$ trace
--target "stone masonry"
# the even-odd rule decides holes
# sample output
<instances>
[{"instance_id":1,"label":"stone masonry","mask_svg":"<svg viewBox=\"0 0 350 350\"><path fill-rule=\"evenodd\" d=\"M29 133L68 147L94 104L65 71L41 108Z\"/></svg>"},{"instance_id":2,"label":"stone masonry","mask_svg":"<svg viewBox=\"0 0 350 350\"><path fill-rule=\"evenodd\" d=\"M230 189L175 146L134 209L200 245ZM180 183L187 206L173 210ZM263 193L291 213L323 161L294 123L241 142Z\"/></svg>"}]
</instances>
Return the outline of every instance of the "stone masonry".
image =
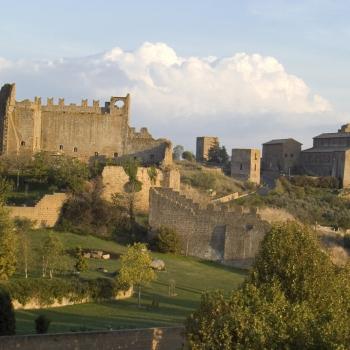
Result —
<instances>
[{"instance_id":1,"label":"stone masonry","mask_svg":"<svg viewBox=\"0 0 350 350\"><path fill-rule=\"evenodd\" d=\"M252 183L260 184L260 150L256 149L232 149L231 166L231 176L240 180L245 181L254 182Z\"/></svg>"},{"instance_id":2,"label":"stone masonry","mask_svg":"<svg viewBox=\"0 0 350 350\"><path fill-rule=\"evenodd\" d=\"M156 169L157 173L156 180L152 182L148 173L150 168L143 167L139 167L137 176L138 180L142 182L142 187L141 191L137 192L135 196L135 209L140 212L149 212L149 190L153 187L163 187L172 188L176 190L180 190L180 174L178 169L169 167L162 169ZM116 193L125 193L125 186L129 179L122 166L105 166L102 173L103 189L102 197L107 200L111 200L111 196Z\"/></svg>"},{"instance_id":3,"label":"stone masonry","mask_svg":"<svg viewBox=\"0 0 350 350\"><path fill-rule=\"evenodd\" d=\"M219 140L218 137L203 136L201 137L197 137L196 142L196 160L199 162L207 161L208 159L208 154L210 149L215 146L219 144Z\"/></svg>"},{"instance_id":4,"label":"stone masonry","mask_svg":"<svg viewBox=\"0 0 350 350\"><path fill-rule=\"evenodd\" d=\"M156 230L162 226L170 227L176 231L181 240L183 253L189 255L209 260L219 261L236 266L244 267L249 265L255 257L262 239L269 226L269 224L261 219L254 211L244 211L242 207L228 207L224 205L201 205L171 189L163 188L152 188L150 191L150 204L149 223L152 229L152 235L156 235Z\"/></svg>"},{"instance_id":5,"label":"stone masonry","mask_svg":"<svg viewBox=\"0 0 350 350\"><path fill-rule=\"evenodd\" d=\"M24 207L10 206L6 207L9 211L11 217L14 218L16 217L29 219L35 222L34 227L38 228L43 227L53 227L57 222L59 218L62 207L67 198L67 195L63 193L57 193L50 195L46 195L33 207Z\"/></svg>"},{"instance_id":6,"label":"stone masonry","mask_svg":"<svg viewBox=\"0 0 350 350\"><path fill-rule=\"evenodd\" d=\"M82 100L81 105L71 104L67 106L61 97L56 105L53 98L49 98L46 104L42 104L41 98L35 97L34 101L27 100L21 101L16 101L16 89L15 84L5 84L0 91L0 154L11 155L31 155L40 151L46 151L56 154L64 154L76 157L85 161L103 158L112 158L116 159L125 156L137 157L147 164L161 164L167 165L172 163L172 149L170 141L163 139L154 140L146 128L142 128L139 133L129 126L130 102L130 96L120 97L113 97L101 107L98 100L89 105L86 99Z\"/></svg>"}]
</instances>

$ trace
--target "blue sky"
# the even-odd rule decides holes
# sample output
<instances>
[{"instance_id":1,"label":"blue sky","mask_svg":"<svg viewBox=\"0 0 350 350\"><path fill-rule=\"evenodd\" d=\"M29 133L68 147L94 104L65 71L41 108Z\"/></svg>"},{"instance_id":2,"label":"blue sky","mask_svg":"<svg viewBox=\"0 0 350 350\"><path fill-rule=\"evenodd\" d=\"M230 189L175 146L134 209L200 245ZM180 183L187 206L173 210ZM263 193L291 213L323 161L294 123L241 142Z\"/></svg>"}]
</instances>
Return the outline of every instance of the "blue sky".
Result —
<instances>
[{"instance_id":1,"label":"blue sky","mask_svg":"<svg viewBox=\"0 0 350 350\"><path fill-rule=\"evenodd\" d=\"M13 2L0 0L0 57L8 63L17 63L17 69L0 68L0 83L16 79L19 98L32 98L34 94L49 95L60 93L68 98L74 99L84 93L88 95L99 92L95 90L82 89L80 94L70 91L56 86L54 80L44 81L41 87L42 76L33 73L34 62L66 58L69 62L59 72L66 75L68 84L72 63L75 59L104 54L117 46L125 52L138 50L145 42L164 43L175 51L178 57L233 57L236 53L257 54L263 57L274 57L286 72L301 79L311 91L329 102L332 111L321 112L321 108L311 108L286 111L268 104L265 110L259 102L257 110L236 109L236 103L227 109L213 112L212 106L199 114L203 119L202 125L196 129L198 118L196 111L182 106L184 113L189 115L189 124L193 132L184 131L175 121L176 128L165 129L166 136L191 147L195 134L217 132L228 146L249 145L258 145L270 136L285 136L289 133L307 144L316 133L330 129L335 130L339 123L349 121L350 101L348 95L350 84L350 21L350 3L346 1L329 0L249 1L200 0L186 1L88 1L21 1ZM149 123L157 136L161 136L161 129L156 127L162 116L155 113L156 117L142 116L152 113L145 109L146 103L140 104L134 100L137 115L132 117L138 127L138 120ZM115 94L128 88L134 91L135 86L130 84L130 66L127 70L128 84L115 83ZM296 111L299 115L298 123L290 125L286 122ZM19 72L18 65L21 60L27 63L27 69ZM140 83L135 91L135 99L142 94L142 87ZM151 69L162 71L165 62L161 62L161 66ZM163 105L158 109L171 114ZM177 86L171 86L171 91L179 91ZM242 132L246 132L249 139L241 137ZM120 82L123 75L114 75ZM208 95L198 94L197 99ZM230 114L235 115L230 124ZM180 79L187 79L184 72ZM104 76L113 73L105 71ZM250 132L253 127L259 131ZM98 82L103 86L103 78ZM305 124L299 120L309 120ZM178 100L184 98L180 93ZM278 114L285 115L279 119ZM249 105L249 97L245 101Z\"/></svg>"}]
</instances>

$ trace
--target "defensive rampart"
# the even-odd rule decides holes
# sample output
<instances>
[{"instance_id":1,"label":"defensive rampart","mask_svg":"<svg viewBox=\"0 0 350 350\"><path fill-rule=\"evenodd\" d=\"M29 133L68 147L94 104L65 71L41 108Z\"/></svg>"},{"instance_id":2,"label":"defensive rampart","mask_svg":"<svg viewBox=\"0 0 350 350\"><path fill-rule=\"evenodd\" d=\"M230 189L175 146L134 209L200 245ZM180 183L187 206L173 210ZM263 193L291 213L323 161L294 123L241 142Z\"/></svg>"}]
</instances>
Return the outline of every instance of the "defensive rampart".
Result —
<instances>
[{"instance_id":1,"label":"defensive rampart","mask_svg":"<svg viewBox=\"0 0 350 350\"><path fill-rule=\"evenodd\" d=\"M150 208L149 223L153 230L153 236L159 227L164 226L172 228L177 232L181 239L183 253L205 259L220 261L225 263L243 267L250 264L258 250L261 241L270 224L260 219L255 210L249 211L244 211L242 207L237 206L229 207L218 204L201 205L192 201L174 190L165 188L152 188L150 191Z\"/></svg>"},{"instance_id":2,"label":"defensive rampart","mask_svg":"<svg viewBox=\"0 0 350 350\"><path fill-rule=\"evenodd\" d=\"M32 220L36 228L43 227L51 227L55 226L56 222L58 221L62 206L67 198L67 195L63 193L54 193L56 194L46 195L33 207L24 207L8 206L9 211L12 218L18 217L22 218L26 218Z\"/></svg>"}]
</instances>

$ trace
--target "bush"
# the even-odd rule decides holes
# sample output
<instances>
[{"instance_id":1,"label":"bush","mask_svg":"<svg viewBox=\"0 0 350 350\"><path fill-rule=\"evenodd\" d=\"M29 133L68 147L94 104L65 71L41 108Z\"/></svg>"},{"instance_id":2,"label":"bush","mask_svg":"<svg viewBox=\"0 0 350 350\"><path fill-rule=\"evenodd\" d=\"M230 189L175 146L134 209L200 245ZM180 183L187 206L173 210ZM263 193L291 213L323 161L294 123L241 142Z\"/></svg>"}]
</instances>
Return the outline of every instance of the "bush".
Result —
<instances>
[{"instance_id":1,"label":"bush","mask_svg":"<svg viewBox=\"0 0 350 350\"><path fill-rule=\"evenodd\" d=\"M175 230L168 227L163 226L159 228L154 244L156 249L160 252L165 253L179 253L181 248L180 240L179 239L178 235Z\"/></svg>"},{"instance_id":2,"label":"bush","mask_svg":"<svg viewBox=\"0 0 350 350\"><path fill-rule=\"evenodd\" d=\"M195 161L195 157L193 153L189 151L184 151L182 154L182 158L191 162L194 162Z\"/></svg>"},{"instance_id":3,"label":"bush","mask_svg":"<svg viewBox=\"0 0 350 350\"><path fill-rule=\"evenodd\" d=\"M50 325L51 321L49 318L44 315L39 315L35 320L35 325L36 333L39 334L43 334L47 333Z\"/></svg>"},{"instance_id":4,"label":"bush","mask_svg":"<svg viewBox=\"0 0 350 350\"><path fill-rule=\"evenodd\" d=\"M215 175L210 173L204 172L199 172L190 177L190 182L191 186L200 188L206 190L212 189L215 187L216 179Z\"/></svg>"},{"instance_id":5,"label":"bush","mask_svg":"<svg viewBox=\"0 0 350 350\"><path fill-rule=\"evenodd\" d=\"M350 234L345 234L343 238L343 243L345 248L350 249Z\"/></svg>"},{"instance_id":6,"label":"bush","mask_svg":"<svg viewBox=\"0 0 350 350\"><path fill-rule=\"evenodd\" d=\"M15 315L11 299L9 294L5 289L1 288L0 289L0 336L8 335L12 335L15 334L16 323L15 320Z\"/></svg>"}]
</instances>

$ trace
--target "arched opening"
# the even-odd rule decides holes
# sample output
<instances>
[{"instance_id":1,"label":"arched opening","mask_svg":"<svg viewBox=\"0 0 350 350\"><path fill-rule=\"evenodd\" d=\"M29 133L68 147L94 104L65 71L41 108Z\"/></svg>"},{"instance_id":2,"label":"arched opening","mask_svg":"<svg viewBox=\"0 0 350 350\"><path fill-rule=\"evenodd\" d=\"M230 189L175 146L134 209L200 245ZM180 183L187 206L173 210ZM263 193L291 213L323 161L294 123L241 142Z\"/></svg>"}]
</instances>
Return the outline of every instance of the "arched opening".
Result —
<instances>
[{"instance_id":1,"label":"arched opening","mask_svg":"<svg viewBox=\"0 0 350 350\"><path fill-rule=\"evenodd\" d=\"M114 155L115 158L119 157L118 156L118 152L115 152Z\"/></svg>"},{"instance_id":2,"label":"arched opening","mask_svg":"<svg viewBox=\"0 0 350 350\"><path fill-rule=\"evenodd\" d=\"M21 141L21 146L24 147L25 145L25 141Z\"/></svg>"},{"instance_id":3,"label":"arched opening","mask_svg":"<svg viewBox=\"0 0 350 350\"><path fill-rule=\"evenodd\" d=\"M63 146L62 143L59 147L60 150L63 150Z\"/></svg>"},{"instance_id":4,"label":"arched opening","mask_svg":"<svg viewBox=\"0 0 350 350\"><path fill-rule=\"evenodd\" d=\"M76 147L75 146L73 150L75 153L78 152L78 148Z\"/></svg>"},{"instance_id":5,"label":"arched opening","mask_svg":"<svg viewBox=\"0 0 350 350\"><path fill-rule=\"evenodd\" d=\"M118 109L123 108L125 103L124 102L123 100L117 100L114 104L114 106L118 108Z\"/></svg>"},{"instance_id":6,"label":"arched opening","mask_svg":"<svg viewBox=\"0 0 350 350\"><path fill-rule=\"evenodd\" d=\"M95 157L98 157L99 155L99 153L97 152L95 152Z\"/></svg>"}]
</instances>

